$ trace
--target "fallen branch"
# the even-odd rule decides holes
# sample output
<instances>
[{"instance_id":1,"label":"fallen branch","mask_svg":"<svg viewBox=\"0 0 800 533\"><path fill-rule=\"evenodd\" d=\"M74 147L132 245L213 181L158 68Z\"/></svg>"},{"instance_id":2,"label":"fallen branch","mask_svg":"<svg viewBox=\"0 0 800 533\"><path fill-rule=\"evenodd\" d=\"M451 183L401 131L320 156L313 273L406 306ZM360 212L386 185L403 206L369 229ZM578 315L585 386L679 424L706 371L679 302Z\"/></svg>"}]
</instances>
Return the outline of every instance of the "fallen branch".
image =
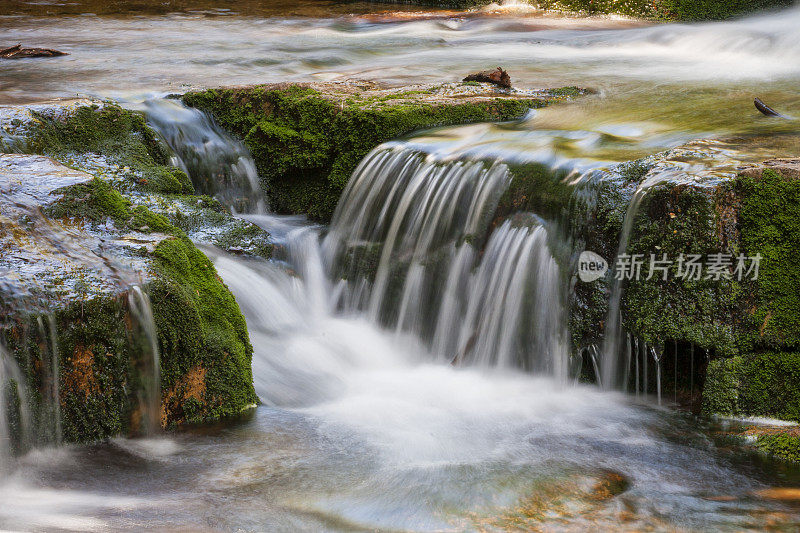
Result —
<instances>
[{"instance_id":1,"label":"fallen branch","mask_svg":"<svg viewBox=\"0 0 800 533\"><path fill-rule=\"evenodd\" d=\"M21 43L7 48L0 49L0 58L9 59L34 58L37 57L54 57L68 55L67 53L52 49L42 48L22 48Z\"/></svg>"}]
</instances>

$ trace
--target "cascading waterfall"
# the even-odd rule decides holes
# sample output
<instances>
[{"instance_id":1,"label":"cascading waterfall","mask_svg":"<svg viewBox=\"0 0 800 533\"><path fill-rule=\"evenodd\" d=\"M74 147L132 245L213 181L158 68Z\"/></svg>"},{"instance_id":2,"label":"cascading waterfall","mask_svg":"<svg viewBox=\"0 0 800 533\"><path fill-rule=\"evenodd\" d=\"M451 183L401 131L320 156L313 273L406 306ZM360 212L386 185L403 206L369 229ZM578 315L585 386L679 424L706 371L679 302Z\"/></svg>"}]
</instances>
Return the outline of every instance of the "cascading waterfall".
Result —
<instances>
[{"instance_id":1,"label":"cascading waterfall","mask_svg":"<svg viewBox=\"0 0 800 533\"><path fill-rule=\"evenodd\" d=\"M492 232L482 250L496 205L510 180L505 164L476 161L438 162L434 157L397 145L377 148L360 163L342 196L324 245L332 272L348 280L338 304L346 312L365 311L371 320L404 335L410 334L424 341L435 359L454 363L490 366L517 366L563 378L567 375L568 359L564 283L560 268L549 251L547 225L531 215L524 220L506 221Z\"/></svg>"},{"instance_id":2,"label":"cascading waterfall","mask_svg":"<svg viewBox=\"0 0 800 533\"><path fill-rule=\"evenodd\" d=\"M0 343L0 473L7 473L13 466L12 457L19 450L27 449L30 438L31 418L25 377L16 362Z\"/></svg>"},{"instance_id":3,"label":"cascading waterfall","mask_svg":"<svg viewBox=\"0 0 800 533\"><path fill-rule=\"evenodd\" d=\"M445 270L452 256L454 242L465 239L480 238L509 179L505 164L488 165L482 162L459 161L441 165L431 156L399 147L385 149L379 148L364 158L353 174L337 206L325 245L327 258L348 279L361 281L345 295L344 309L365 309L372 320L422 335L425 323L435 314L435 299L434 272ZM372 252L378 257L373 280L366 279L359 261L353 261L348 256L361 256Z\"/></svg>"},{"instance_id":4,"label":"cascading waterfall","mask_svg":"<svg viewBox=\"0 0 800 533\"><path fill-rule=\"evenodd\" d=\"M143 108L149 123L162 137L174 153L172 164L188 173L197 192L213 196L236 212L260 214L266 212L267 207L265 198L261 190L254 160L243 143L233 138L220 128L210 116L199 110L185 106L180 100L165 98L155 98L144 101Z\"/></svg>"},{"instance_id":5,"label":"cascading waterfall","mask_svg":"<svg viewBox=\"0 0 800 533\"><path fill-rule=\"evenodd\" d=\"M615 390L627 387L627 361L623 361L620 356L625 336L623 329L620 305L624 288L622 276L614 275L612 283L604 334L600 370L601 382L604 388ZM636 216L643 201L649 190L660 184L680 177L681 171L675 168L652 169L637 187L631 198L625 214L618 244L616 257L622 256L627 250ZM642 358L644 386L644 391L647 392L647 357ZM637 380L637 395L639 389Z\"/></svg>"},{"instance_id":6,"label":"cascading waterfall","mask_svg":"<svg viewBox=\"0 0 800 533\"><path fill-rule=\"evenodd\" d=\"M441 355L456 354L457 361L466 361L485 366L519 366L536 372L549 374L561 379L566 378L567 344L566 319L561 271L548 249L546 228L542 225L515 227L511 221L506 221L492 233L479 264L473 273L464 279L460 263L454 265L454 278L462 277L460 284L466 287L466 293L453 292L451 297L461 302L447 302L439 316L435 336L435 351ZM464 312L452 312L461 308Z\"/></svg>"}]
</instances>

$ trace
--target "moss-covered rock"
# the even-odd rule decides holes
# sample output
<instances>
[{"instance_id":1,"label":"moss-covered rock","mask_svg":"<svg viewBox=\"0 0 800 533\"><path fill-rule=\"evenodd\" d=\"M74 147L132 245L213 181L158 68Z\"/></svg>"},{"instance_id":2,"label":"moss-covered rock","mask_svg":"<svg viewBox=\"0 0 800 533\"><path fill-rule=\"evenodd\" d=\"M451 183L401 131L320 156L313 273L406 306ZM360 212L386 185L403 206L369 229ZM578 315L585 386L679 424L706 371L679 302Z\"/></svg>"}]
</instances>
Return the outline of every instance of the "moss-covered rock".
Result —
<instances>
[{"instance_id":1,"label":"moss-covered rock","mask_svg":"<svg viewBox=\"0 0 800 533\"><path fill-rule=\"evenodd\" d=\"M709 367L703 397L703 409L705 413L741 416L762 416L794 421L800 421L800 352L760 352L746 354L731 358L712 361Z\"/></svg>"},{"instance_id":2,"label":"moss-covered rock","mask_svg":"<svg viewBox=\"0 0 800 533\"><path fill-rule=\"evenodd\" d=\"M721 20L761 10L787 7L793 4L793 0L617 0L529 0L530 4L547 9L586 14L617 14L633 17L691 21L698 20ZM398 2L449 8L464 9L473 8L492 3L492 0L395 0Z\"/></svg>"},{"instance_id":3,"label":"moss-covered rock","mask_svg":"<svg viewBox=\"0 0 800 533\"><path fill-rule=\"evenodd\" d=\"M624 330L648 345L682 346L677 381L702 385L707 353L710 359L703 398L706 413L747 414L796 419L795 404L800 405L800 393L779 377L794 375L791 366L798 344L800 270L793 254L800 246L800 182L794 177L795 167L777 160L766 167L699 179L688 179L680 172L664 172L665 181L652 183L635 211L628 212L635 191L647 176L654 179L662 170L671 168L671 157L684 158L682 149L598 171L579 180L540 164L512 165L512 183L500 201L494 224L518 210L532 211L552 222L551 229L563 233L552 240L568 244L551 248L558 261L573 273L568 316L574 349L599 342L605 331L619 241L626 218L632 215L629 241L624 252L641 260L640 274L622 282L620 309ZM612 268L605 277L587 284L577 279L577 255L585 249L600 254ZM704 269L699 276L681 276L678 259L698 256ZM718 276L707 271L710 259L720 253L727 264ZM650 259L661 260L665 254L668 259L666 280L660 270L649 276ZM751 257L761 256L756 280L754 272L737 272L741 255L748 270L752 265ZM689 377L689 347L697 347L694 376ZM759 370L770 376L758 376Z\"/></svg>"},{"instance_id":4,"label":"moss-covered rock","mask_svg":"<svg viewBox=\"0 0 800 533\"><path fill-rule=\"evenodd\" d=\"M184 103L211 112L221 125L244 140L254 156L263 187L269 197L271 208L280 213L302 213L321 221L329 220L344 186L360 160L377 145L421 129L474 122L511 120L523 116L526 111L582 92L574 87L569 90L498 92L488 84L468 85L413 86L400 89L381 89L373 84L364 82L359 84L322 84L266 85L243 88L215 89L185 94Z\"/></svg>"},{"instance_id":5,"label":"moss-covered rock","mask_svg":"<svg viewBox=\"0 0 800 533\"><path fill-rule=\"evenodd\" d=\"M82 160L110 169L113 165L127 169L123 172L129 180L128 187L138 186L141 190L165 193L193 193L193 187L187 175L181 170L169 165L170 153L164 144L160 142L154 131L147 126L143 115L122 108L112 103L79 106L69 112L54 112L58 107L32 112L35 122L29 128L26 136L14 147L14 151L48 155L61 161L78 163Z\"/></svg>"},{"instance_id":6,"label":"moss-covered rock","mask_svg":"<svg viewBox=\"0 0 800 533\"><path fill-rule=\"evenodd\" d=\"M768 454L791 462L800 463L800 437L792 434L778 433L772 434L762 434L757 436L756 443L756 447Z\"/></svg>"},{"instance_id":7,"label":"moss-covered rock","mask_svg":"<svg viewBox=\"0 0 800 533\"><path fill-rule=\"evenodd\" d=\"M0 227L0 250L12 246L16 253L0 255L0 336L28 379L27 388L33 401L36 426L57 425L47 417L54 376L58 376L59 408L63 437L70 441L86 441L143 432L142 393L147 377L142 375L143 358L151 358L141 317L130 301L131 288L138 285L149 295L160 358L162 427L209 421L238 414L258 401L253 388L250 362L252 351L245 323L234 298L217 275L213 265L173 221L183 220L175 211L224 212L211 198L163 193L185 191L151 187L157 177L169 174L166 150L138 115L111 106L83 107L33 117L14 139L5 138L6 147L27 151L40 150L91 173L65 168L51 159L34 155L0 155L0 179L24 189L3 212L5 217ZM255 237L250 224L219 214L232 229L228 241L237 244ZM148 202L164 207L162 214L151 211ZM142 183L143 174L155 179ZM80 140L71 140L71 130Z\"/></svg>"},{"instance_id":8,"label":"moss-covered rock","mask_svg":"<svg viewBox=\"0 0 800 533\"><path fill-rule=\"evenodd\" d=\"M731 356L756 350L796 348L800 307L795 288L800 274L792 255L799 243L795 221L800 200L798 182L781 176L771 169L756 178L744 175L710 184L665 182L649 189L635 215L626 254L637 255L642 261L640 277L624 281L621 307L626 328L650 344L669 339L684 341L709 350L716 356ZM595 185L597 202L588 208L591 215L581 219L581 209L569 211L580 249L588 249L600 254L613 266L617 251L616 247L632 192L622 183L611 180ZM715 275L704 269L699 276L681 276L679 257L699 256L704 268L717 253L728 263L723 273ZM581 306L592 308L592 302L605 301L610 284L611 271L605 281L591 286L577 285L578 295L583 294ZM587 313L588 323L577 323L576 333L600 329L607 309L601 305L601 310ZM666 280L658 270L649 276L650 261L663 259L664 254L670 262ZM751 257L761 256L757 273L737 272L740 256L744 257L747 270L752 266Z\"/></svg>"}]
</instances>

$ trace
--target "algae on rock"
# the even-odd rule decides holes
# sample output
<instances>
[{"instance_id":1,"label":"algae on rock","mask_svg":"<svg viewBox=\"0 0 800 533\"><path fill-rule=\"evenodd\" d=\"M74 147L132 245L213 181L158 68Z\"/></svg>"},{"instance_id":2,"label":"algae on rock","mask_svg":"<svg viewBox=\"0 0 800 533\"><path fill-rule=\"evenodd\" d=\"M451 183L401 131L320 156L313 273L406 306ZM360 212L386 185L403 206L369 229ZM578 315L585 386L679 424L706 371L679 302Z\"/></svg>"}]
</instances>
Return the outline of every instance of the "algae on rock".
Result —
<instances>
[{"instance_id":1,"label":"algae on rock","mask_svg":"<svg viewBox=\"0 0 800 533\"><path fill-rule=\"evenodd\" d=\"M544 106L555 100L582 93L580 89L500 92L483 84L476 87L457 84L411 86L401 89L380 89L374 84L365 82L358 84L286 84L214 89L186 94L182 99L189 105L210 112L222 126L243 139L254 156L263 187L269 197L271 207L279 213L307 214L313 220L328 221L350 175L364 156L381 143L421 130L435 127L485 121L502 121L520 118L530 109Z\"/></svg>"},{"instance_id":2,"label":"algae on rock","mask_svg":"<svg viewBox=\"0 0 800 533\"><path fill-rule=\"evenodd\" d=\"M17 283L0 287L2 310L2 340L25 373L35 403L40 404L49 378L43 370L52 353L38 326L41 315L51 315L56 332L62 437L70 441L87 441L141 432L142 412L135 396L142 383L137 368L142 348L127 293L137 284L149 294L160 354L161 396L161 427L209 421L236 415L259 401L254 393L250 363L252 351L245 323L235 299L217 275L213 265L175 224L174 203L214 212L213 200L184 194L192 188L185 173L168 166L169 152L139 114L110 105L56 107L31 114L25 124L16 124L16 135L3 137L4 148L22 152L42 152L89 173L68 169L38 155L7 155L2 157L18 163L24 159L46 169L48 189L39 192L30 172L18 164L8 174L33 191L25 191L31 208L0 225L0 240L20 238L14 225L40 236L36 247L29 247L30 260L0 265ZM54 263L45 275L29 276L32 263L62 256L86 274L79 288L61 289L64 278L75 278L71 270ZM166 216L149 210L142 198L163 205ZM60 256L41 244L51 242ZM63 179L75 173L80 179Z\"/></svg>"}]
</instances>

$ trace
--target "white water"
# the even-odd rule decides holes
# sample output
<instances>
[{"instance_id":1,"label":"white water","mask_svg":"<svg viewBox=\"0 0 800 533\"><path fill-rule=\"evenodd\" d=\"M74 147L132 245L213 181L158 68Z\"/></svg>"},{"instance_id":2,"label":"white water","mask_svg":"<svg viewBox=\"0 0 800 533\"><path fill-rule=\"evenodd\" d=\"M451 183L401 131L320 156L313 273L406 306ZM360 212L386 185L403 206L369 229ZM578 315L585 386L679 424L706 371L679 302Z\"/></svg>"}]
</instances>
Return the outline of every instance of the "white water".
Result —
<instances>
[{"instance_id":1,"label":"white water","mask_svg":"<svg viewBox=\"0 0 800 533\"><path fill-rule=\"evenodd\" d=\"M174 152L172 164L183 170L191 179L196 192L216 197L225 205L237 212L244 212L262 214L266 212L266 201L260 185L255 164L247 148L220 128L210 116L198 110L185 106L180 100L165 98L150 98L141 103L128 102L130 107L144 111L151 127L155 129Z\"/></svg>"},{"instance_id":2,"label":"white water","mask_svg":"<svg viewBox=\"0 0 800 533\"><path fill-rule=\"evenodd\" d=\"M565 278L549 250L547 231L541 220L526 215L491 231L490 226L499 199L510 182L506 165L466 160L440 161L434 156L398 145L377 148L362 161L347 186L338 205L324 245L326 264L316 270L344 276L337 302L328 304L328 308L340 307L348 314L363 312L370 322L393 329L398 335L411 336L424 344L432 360L489 367L518 367L565 379L568 357L565 304ZM298 268L307 268L308 258L300 258Z\"/></svg>"},{"instance_id":3,"label":"white water","mask_svg":"<svg viewBox=\"0 0 800 533\"><path fill-rule=\"evenodd\" d=\"M140 287L136 286L131 288L128 294L128 305L138 327L139 331L134 331L134 338L143 337L137 359L134 363L136 374L142 385L136 388L140 418L136 432L142 435L153 435L161 429L161 363L157 332L149 297Z\"/></svg>"}]
</instances>

